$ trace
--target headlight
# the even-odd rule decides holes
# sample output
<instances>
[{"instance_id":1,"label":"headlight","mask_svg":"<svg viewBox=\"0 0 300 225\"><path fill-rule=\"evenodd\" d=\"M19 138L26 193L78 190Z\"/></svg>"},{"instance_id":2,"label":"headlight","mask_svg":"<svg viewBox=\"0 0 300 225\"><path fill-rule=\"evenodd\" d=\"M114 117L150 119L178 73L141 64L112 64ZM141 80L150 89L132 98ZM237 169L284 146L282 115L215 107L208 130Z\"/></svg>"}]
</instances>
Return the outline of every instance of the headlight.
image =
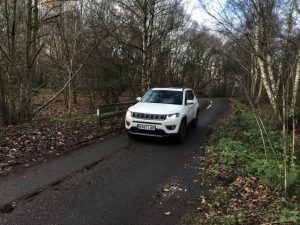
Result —
<instances>
[{"instance_id":1,"label":"headlight","mask_svg":"<svg viewBox=\"0 0 300 225\"><path fill-rule=\"evenodd\" d=\"M178 118L180 114L178 113L174 113L176 114L171 114L167 115L167 119L174 119Z\"/></svg>"},{"instance_id":2,"label":"headlight","mask_svg":"<svg viewBox=\"0 0 300 225\"><path fill-rule=\"evenodd\" d=\"M126 117L131 117L131 112L128 110L126 113Z\"/></svg>"}]
</instances>

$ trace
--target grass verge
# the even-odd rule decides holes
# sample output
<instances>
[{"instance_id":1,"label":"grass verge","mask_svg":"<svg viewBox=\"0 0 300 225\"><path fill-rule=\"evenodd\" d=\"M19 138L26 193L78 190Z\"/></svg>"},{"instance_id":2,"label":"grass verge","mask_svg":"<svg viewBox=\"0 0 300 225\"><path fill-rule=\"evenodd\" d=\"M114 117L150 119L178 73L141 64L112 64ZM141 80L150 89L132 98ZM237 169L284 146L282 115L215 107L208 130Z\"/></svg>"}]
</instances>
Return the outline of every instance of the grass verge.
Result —
<instances>
[{"instance_id":1,"label":"grass verge","mask_svg":"<svg viewBox=\"0 0 300 225\"><path fill-rule=\"evenodd\" d=\"M207 175L212 178L213 184L207 185L212 187L208 196L200 196L197 200L199 206L196 211L189 212L181 220L180 224L294 224L300 224L300 189L298 178L299 173L295 158L294 158L288 174L288 195L284 197L284 172L283 139L274 119L265 109L261 110L257 110L256 114L262 121L266 129L263 131L264 137L264 142L253 112L246 106L239 103L235 102L232 114L224 121L215 126L206 150L206 162L205 167Z\"/></svg>"}]
</instances>

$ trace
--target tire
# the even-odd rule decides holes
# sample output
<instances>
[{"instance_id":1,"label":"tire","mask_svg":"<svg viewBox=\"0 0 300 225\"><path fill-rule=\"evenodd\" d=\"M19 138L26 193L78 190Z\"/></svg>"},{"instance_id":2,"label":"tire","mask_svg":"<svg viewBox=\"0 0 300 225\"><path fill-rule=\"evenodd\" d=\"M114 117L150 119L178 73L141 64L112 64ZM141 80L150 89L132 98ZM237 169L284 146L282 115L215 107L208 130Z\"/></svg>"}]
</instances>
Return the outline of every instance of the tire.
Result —
<instances>
[{"instance_id":1,"label":"tire","mask_svg":"<svg viewBox=\"0 0 300 225\"><path fill-rule=\"evenodd\" d=\"M136 137L134 135L129 132L127 132L127 136L131 139L134 139Z\"/></svg>"},{"instance_id":2,"label":"tire","mask_svg":"<svg viewBox=\"0 0 300 225\"><path fill-rule=\"evenodd\" d=\"M193 128L197 128L198 124L199 116L198 118L199 114L199 110L197 110L196 115L196 116L193 120L191 124L192 129Z\"/></svg>"},{"instance_id":3,"label":"tire","mask_svg":"<svg viewBox=\"0 0 300 225\"><path fill-rule=\"evenodd\" d=\"M180 127L176 137L177 138L176 141L178 144L183 144L185 141L186 133L187 125L186 127L186 122L184 121L182 121L180 125Z\"/></svg>"}]
</instances>

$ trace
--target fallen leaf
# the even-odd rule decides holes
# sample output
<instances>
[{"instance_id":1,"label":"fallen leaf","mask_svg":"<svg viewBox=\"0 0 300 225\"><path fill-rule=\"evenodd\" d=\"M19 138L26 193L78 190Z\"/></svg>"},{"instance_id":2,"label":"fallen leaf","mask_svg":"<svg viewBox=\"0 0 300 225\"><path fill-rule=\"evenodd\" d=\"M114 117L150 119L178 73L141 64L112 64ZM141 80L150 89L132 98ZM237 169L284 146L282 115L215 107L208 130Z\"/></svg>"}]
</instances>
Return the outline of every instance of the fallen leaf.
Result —
<instances>
[{"instance_id":1,"label":"fallen leaf","mask_svg":"<svg viewBox=\"0 0 300 225\"><path fill-rule=\"evenodd\" d=\"M164 215L169 216L171 215L171 212L167 211L169 212L165 212Z\"/></svg>"},{"instance_id":2,"label":"fallen leaf","mask_svg":"<svg viewBox=\"0 0 300 225\"><path fill-rule=\"evenodd\" d=\"M248 193L254 192L253 191L251 188L247 187L246 186L245 191Z\"/></svg>"}]
</instances>

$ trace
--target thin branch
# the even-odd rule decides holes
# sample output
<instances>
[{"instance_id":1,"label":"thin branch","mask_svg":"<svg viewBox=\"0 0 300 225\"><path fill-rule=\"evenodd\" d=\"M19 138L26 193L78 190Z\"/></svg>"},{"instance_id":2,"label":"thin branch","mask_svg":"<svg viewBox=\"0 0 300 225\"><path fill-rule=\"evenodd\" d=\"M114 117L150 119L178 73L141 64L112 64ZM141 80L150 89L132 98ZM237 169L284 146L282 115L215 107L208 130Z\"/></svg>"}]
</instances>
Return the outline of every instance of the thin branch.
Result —
<instances>
[{"instance_id":1,"label":"thin branch","mask_svg":"<svg viewBox=\"0 0 300 225\"><path fill-rule=\"evenodd\" d=\"M77 70L75 71L69 79L59 91L50 99L40 107L34 111L32 115L33 117L36 115L45 108L59 96L66 88L73 79L77 76L84 66L86 62L97 47L101 41L102 41L111 35L115 30L112 31L100 39L100 38L97 40L95 44L85 57L84 59Z\"/></svg>"}]
</instances>

